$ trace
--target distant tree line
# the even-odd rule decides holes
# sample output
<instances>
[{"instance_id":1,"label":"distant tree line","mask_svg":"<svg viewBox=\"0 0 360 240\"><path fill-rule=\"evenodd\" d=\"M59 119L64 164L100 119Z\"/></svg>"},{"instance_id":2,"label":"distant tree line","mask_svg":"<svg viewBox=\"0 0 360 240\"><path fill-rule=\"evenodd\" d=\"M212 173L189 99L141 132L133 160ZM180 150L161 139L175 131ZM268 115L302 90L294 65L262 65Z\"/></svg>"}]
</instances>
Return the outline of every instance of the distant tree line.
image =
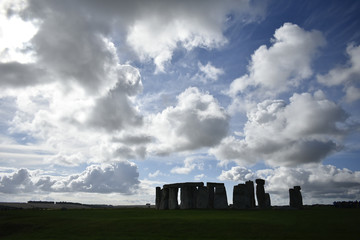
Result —
<instances>
[{"instance_id":1,"label":"distant tree line","mask_svg":"<svg viewBox=\"0 0 360 240\"><path fill-rule=\"evenodd\" d=\"M337 208L360 208L360 202L358 201L336 201L332 204Z\"/></svg>"},{"instance_id":2,"label":"distant tree line","mask_svg":"<svg viewBox=\"0 0 360 240\"><path fill-rule=\"evenodd\" d=\"M28 201L29 204L55 204L55 202L53 201Z\"/></svg>"},{"instance_id":3,"label":"distant tree line","mask_svg":"<svg viewBox=\"0 0 360 240\"><path fill-rule=\"evenodd\" d=\"M50 201L29 201L26 203L33 204L55 204L70 205L82 205L84 204L74 202L70 202L62 201L58 202Z\"/></svg>"}]
</instances>

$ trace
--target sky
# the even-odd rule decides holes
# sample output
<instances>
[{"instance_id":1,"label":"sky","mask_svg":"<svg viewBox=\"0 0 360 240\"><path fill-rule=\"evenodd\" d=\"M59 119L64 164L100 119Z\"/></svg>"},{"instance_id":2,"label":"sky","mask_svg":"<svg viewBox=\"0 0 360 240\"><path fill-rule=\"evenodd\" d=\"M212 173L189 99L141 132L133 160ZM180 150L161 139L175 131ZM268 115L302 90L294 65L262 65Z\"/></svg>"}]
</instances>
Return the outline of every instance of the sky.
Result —
<instances>
[{"instance_id":1,"label":"sky","mask_svg":"<svg viewBox=\"0 0 360 240\"><path fill-rule=\"evenodd\" d=\"M289 203L288 189L300 184L305 204L360 200L360 1L280 0L256 1L244 0L230 1L168 1L64 0L1 0L0 5L0 202L22 202L30 200L57 201L120 205L155 203L155 187L169 183L199 181L204 182L225 182L229 203L231 203L233 186L257 178L265 179L265 191L270 193L272 205L285 205Z\"/></svg>"}]
</instances>

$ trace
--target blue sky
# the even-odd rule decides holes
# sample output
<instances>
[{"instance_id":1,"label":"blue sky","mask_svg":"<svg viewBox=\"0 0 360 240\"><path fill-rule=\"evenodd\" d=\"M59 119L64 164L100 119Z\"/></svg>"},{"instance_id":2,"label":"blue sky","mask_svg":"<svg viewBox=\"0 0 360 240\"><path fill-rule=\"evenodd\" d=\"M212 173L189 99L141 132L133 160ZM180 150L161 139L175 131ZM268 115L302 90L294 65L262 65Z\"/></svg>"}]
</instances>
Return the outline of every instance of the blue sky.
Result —
<instances>
[{"instance_id":1,"label":"blue sky","mask_svg":"<svg viewBox=\"0 0 360 240\"><path fill-rule=\"evenodd\" d=\"M155 187L168 183L190 181L225 182L230 204L232 200L232 186L258 177L266 180L265 190L271 194L272 204L288 204L288 189L301 184L305 204L328 203L338 200L355 200L360 198L359 130L360 116L360 22L358 1L114 1L64 1L19 0L0 2L0 201L52 200L112 204L142 204L154 201Z\"/></svg>"}]
</instances>

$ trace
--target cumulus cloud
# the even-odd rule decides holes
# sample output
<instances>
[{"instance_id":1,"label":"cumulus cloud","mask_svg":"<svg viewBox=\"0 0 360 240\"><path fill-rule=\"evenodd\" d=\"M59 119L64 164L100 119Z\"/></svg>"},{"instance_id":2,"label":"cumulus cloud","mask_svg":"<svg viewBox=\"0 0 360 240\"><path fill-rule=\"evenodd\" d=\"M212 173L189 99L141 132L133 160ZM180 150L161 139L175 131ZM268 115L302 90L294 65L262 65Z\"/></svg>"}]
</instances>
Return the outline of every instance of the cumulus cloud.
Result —
<instances>
[{"instance_id":1,"label":"cumulus cloud","mask_svg":"<svg viewBox=\"0 0 360 240\"><path fill-rule=\"evenodd\" d=\"M199 157L187 157L184 161L184 166L182 167L177 166L172 169L171 168L171 173L180 174L188 174L192 171L197 168L197 169L202 170L204 166L204 164L201 160L201 157L199 160Z\"/></svg>"},{"instance_id":2,"label":"cumulus cloud","mask_svg":"<svg viewBox=\"0 0 360 240\"><path fill-rule=\"evenodd\" d=\"M26 1L18 0L3 0L0 4L0 63L8 63L15 62L23 64L32 63L35 61L34 57L29 45L29 42L36 33L37 32L37 28L34 23L28 21L24 21L18 14L26 8Z\"/></svg>"},{"instance_id":3,"label":"cumulus cloud","mask_svg":"<svg viewBox=\"0 0 360 240\"><path fill-rule=\"evenodd\" d=\"M226 171L222 170L222 172L220 176L218 178L219 180L224 181L229 180L237 182L244 182L249 180L253 180L256 178L256 174L252 171L251 170L244 167L238 166L234 167L230 168L232 169Z\"/></svg>"},{"instance_id":4,"label":"cumulus cloud","mask_svg":"<svg viewBox=\"0 0 360 240\"><path fill-rule=\"evenodd\" d=\"M104 96L102 96L96 100L95 105L89 118L89 124L96 127L103 128L111 132L111 131L120 130L127 126L138 126L142 124L142 118L141 116L130 103L129 97L137 94L142 91L142 84L140 74L138 70L130 66L122 66L121 69L119 79L116 86L112 89Z\"/></svg>"},{"instance_id":5,"label":"cumulus cloud","mask_svg":"<svg viewBox=\"0 0 360 240\"><path fill-rule=\"evenodd\" d=\"M317 80L321 83L327 86L331 86L344 85L345 97L345 101L350 102L356 101L356 100L360 99L360 90L356 84L359 83L360 75L360 46L356 46L353 44L349 44L346 49L346 52L349 58L349 60L347 64L343 66L339 66L334 68L324 75L317 75Z\"/></svg>"},{"instance_id":6,"label":"cumulus cloud","mask_svg":"<svg viewBox=\"0 0 360 240\"><path fill-rule=\"evenodd\" d=\"M148 132L153 135L155 139L155 143L149 146L150 151L160 155L165 155L174 152L188 151L205 147L215 146L227 135L229 126L229 118L225 111L213 96L207 93L203 93L194 87L190 87L183 92L177 97L178 101L176 106L167 108L160 113L155 115L151 115L147 121L149 126Z\"/></svg>"},{"instance_id":7,"label":"cumulus cloud","mask_svg":"<svg viewBox=\"0 0 360 240\"><path fill-rule=\"evenodd\" d=\"M224 1L226 2L210 1L182 2L174 1L158 1L150 3L144 1L143 3L145 11L140 12L139 16L135 22L129 26L127 38L127 42L142 60L150 59L153 60L156 66L156 72L162 72L166 69L164 65L172 58L173 51L180 46L188 50L198 47L207 48L209 49L218 47L225 44L227 40L223 34L226 20L227 14L231 12L239 12L243 15L257 15L258 12L250 10L248 1Z\"/></svg>"},{"instance_id":8,"label":"cumulus cloud","mask_svg":"<svg viewBox=\"0 0 360 240\"><path fill-rule=\"evenodd\" d=\"M313 72L311 66L312 61L319 47L325 45L325 40L321 32L315 30L307 31L292 23L286 23L274 32L274 38L270 40L272 44L269 48L265 45L260 46L254 53L248 66L249 73L241 77L236 79L231 83L228 94L234 97L239 93L244 92L249 87L255 87L259 97L266 96L275 96L280 93L287 91L292 88L299 86L302 81L312 76Z\"/></svg>"},{"instance_id":9,"label":"cumulus cloud","mask_svg":"<svg viewBox=\"0 0 360 240\"><path fill-rule=\"evenodd\" d=\"M5 175L0 177L0 192L7 193L28 192L33 190L34 186L31 180L31 176L27 170L25 169L19 169L19 170L10 175Z\"/></svg>"},{"instance_id":10,"label":"cumulus cloud","mask_svg":"<svg viewBox=\"0 0 360 240\"><path fill-rule=\"evenodd\" d=\"M319 162L332 153L341 149L342 138L345 137L352 126L347 124L348 115L342 108L333 102L326 99L323 93L319 91L313 95L306 93L293 95L288 104L284 101L280 100L267 100L260 103L247 114L248 120L245 125L242 139L229 136L222 140L221 144L209 151L223 163L233 161L242 166L255 163L262 160L269 164L274 166L295 165L314 162Z\"/></svg>"},{"instance_id":11,"label":"cumulus cloud","mask_svg":"<svg viewBox=\"0 0 360 240\"><path fill-rule=\"evenodd\" d=\"M88 166L85 171L79 174L75 174L68 177L43 176L25 169L21 169L12 173L3 174L0 178L0 192L7 193L15 193L43 191L50 192L85 192L104 193L119 192L117 193L132 194L137 188L139 183L138 179L139 175L136 165L130 162L118 162L113 164L97 165Z\"/></svg>"},{"instance_id":12,"label":"cumulus cloud","mask_svg":"<svg viewBox=\"0 0 360 240\"><path fill-rule=\"evenodd\" d=\"M249 180L254 180L257 178L262 178L266 180L265 190L270 193L273 198L278 200L282 204L288 204L288 189L294 186L300 185L302 189L305 204L319 203L324 200L328 202L341 199L345 199L354 200L360 198L360 193L359 189L360 183L360 171L352 171L345 168L341 169L331 165L312 164L300 168L278 167L279 168L259 170L255 172L240 166L233 167L227 171L223 171L219 177L220 180L228 180L238 182L243 182Z\"/></svg>"},{"instance_id":13,"label":"cumulus cloud","mask_svg":"<svg viewBox=\"0 0 360 240\"><path fill-rule=\"evenodd\" d=\"M193 77L193 79L198 80L199 80L204 83L217 81L219 77L219 76L224 74L224 70L221 68L217 68L214 66L213 66L211 62L209 62L205 65L202 65L200 61L198 64L198 65L200 72Z\"/></svg>"}]
</instances>

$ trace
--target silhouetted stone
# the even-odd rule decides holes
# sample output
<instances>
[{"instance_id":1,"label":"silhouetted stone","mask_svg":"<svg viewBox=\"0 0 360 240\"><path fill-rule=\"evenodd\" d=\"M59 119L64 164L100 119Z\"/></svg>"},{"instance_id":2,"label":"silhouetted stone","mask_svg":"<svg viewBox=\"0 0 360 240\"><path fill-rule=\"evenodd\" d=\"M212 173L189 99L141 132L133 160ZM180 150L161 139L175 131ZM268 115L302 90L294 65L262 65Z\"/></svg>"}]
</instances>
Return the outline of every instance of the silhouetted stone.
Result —
<instances>
[{"instance_id":1,"label":"silhouetted stone","mask_svg":"<svg viewBox=\"0 0 360 240\"><path fill-rule=\"evenodd\" d=\"M228 204L227 200L226 189L224 186L217 186L215 187L214 200L214 208L217 209L224 209L228 208Z\"/></svg>"},{"instance_id":2,"label":"silhouetted stone","mask_svg":"<svg viewBox=\"0 0 360 240\"><path fill-rule=\"evenodd\" d=\"M160 208L161 196L161 189L160 187L156 187L156 200L155 198L156 209L159 209Z\"/></svg>"},{"instance_id":3,"label":"silhouetted stone","mask_svg":"<svg viewBox=\"0 0 360 240\"><path fill-rule=\"evenodd\" d=\"M302 208L303 206L302 196L301 191L300 193L301 187L299 186L294 186L294 188L293 189L289 189L290 205L290 207L297 208Z\"/></svg>"},{"instance_id":4,"label":"silhouetted stone","mask_svg":"<svg viewBox=\"0 0 360 240\"><path fill-rule=\"evenodd\" d=\"M208 208L212 209L215 208L215 188L218 187L225 187L223 183L207 182L206 184L209 191L209 199ZM226 191L225 194L226 196Z\"/></svg>"},{"instance_id":5,"label":"silhouetted stone","mask_svg":"<svg viewBox=\"0 0 360 240\"><path fill-rule=\"evenodd\" d=\"M271 207L271 203L270 194L269 193L265 193L265 208L270 208Z\"/></svg>"},{"instance_id":6,"label":"silhouetted stone","mask_svg":"<svg viewBox=\"0 0 360 240\"><path fill-rule=\"evenodd\" d=\"M246 204L245 202L246 202L245 196L246 192L246 188L245 184L238 184L240 185L235 185L233 188L233 208L238 209L244 209Z\"/></svg>"},{"instance_id":7,"label":"silhouetted stone","mask_svg":"<svg viewBox=\"0 0 360 240\"><path fill-rule=\"evenodd\" d=\"M203 209L204 209L208 208L209 202L209 189L206 187L198 187L197 193L196 208Z\"/></svg>"},{"instance_id":8,"label":"silhouetted stone","mask_svg":"<svg viewBox=\"0 0 360 240\"><path fill-rule=\"evenodd\" d=\"M170 187L169 190L169 209L177 209L178 207L178 187Z\"/></svg>"},{"instance_id":9,"label":"silhouetted stone","mask_svg":"<svg viewBox=\"0 0 360 240\"><path fill-rule=\"evenodd\" d=\"M265 191L264 187L265 181L266 180L260 179L256 179L256 185L257 183L256 190L256 195L258 203L259 208L266 208Z\"/></svg>"},{"instance_id":10,"label":"silhouetted stone","mask_svg":"<svg viewBox=\"0 0 360 240\"><path fill-rule=\"evenodd\" d=\"M210 185L210 187L207 183L207 188L209 193L208 204L208 208L213 209L214 207L214 194L215 196L214 192L215 194L214 189L214 187Z\"/></svg>"},{"instance_id":11,"label":"silhouetted stone","mask_svg":"<svg viewBox=\"0 0 360 240\"><path fill-rule=\"evenodd\" d=\"M195 186L187 185L183 185L181 188L180 197L181 201L180 206L181 209L191 209L196 207L196 188Z\"/></svg>"},{"instance_id":12,"label":"silhouetted stone","mask_svg":"<svg viewBox=\"0 0 360 240\"><path fill-rule=\"evenodd\" d=\"M169 207L169 188L163 188L161 191L161 200L159 209L164 210L168 209Z\"/></svg>"},{"instance_id":13,"label":"silhouetted stone","mask_svg":"<svg viewBox=\"0 0 360 240\"><path fill-rule=\"evenodd\" d=\"M233 195L233 208L238 209L247 209L255 207L254 201L254 195L253 182L250 181L245 184L239 184L236 186L234 186Z\"/></svg>"},{"instance_id":14,"label":"silhouetted stone","mask_svg":"<svg viewBox=\"0 0 360 240\"><path fill-rule=\"evenodd\" d=\"M254 182L249 180L250 181L246 181L245 184L247 187L248 193L249 191L250 204L250 208L255 208L256 204L255 206L255 201L254 186Z\"/></svg>"}]
</instances>

